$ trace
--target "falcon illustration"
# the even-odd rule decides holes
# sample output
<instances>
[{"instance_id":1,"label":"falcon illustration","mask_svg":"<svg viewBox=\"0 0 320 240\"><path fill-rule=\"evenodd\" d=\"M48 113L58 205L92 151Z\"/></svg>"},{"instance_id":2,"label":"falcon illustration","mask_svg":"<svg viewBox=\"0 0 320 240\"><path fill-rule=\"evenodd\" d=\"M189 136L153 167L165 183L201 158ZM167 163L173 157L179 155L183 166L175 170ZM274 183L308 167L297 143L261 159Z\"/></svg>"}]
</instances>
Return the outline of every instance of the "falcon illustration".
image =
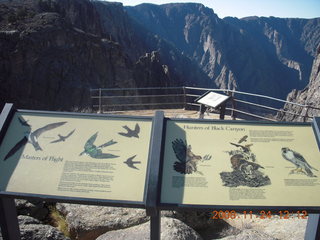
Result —
<instances>
[{"instance_id":1,"label":"falcon illustration","mask_svg":"<svg viewBox=\"0 0 320 240\"><path fill-rule=\"evenodd\" d=\"M172 143L172 147L177 159L180 160L174 163L174 170L180 173L185 174L190 174L194 172L202 173L197 170L197 166L198 162L202 160L202 156L196 155L191 151L191 145L187 145L187 142L182 140L183 139L175 139Z\"/></svg>"},{"instance_id":2,"label":"falcon illustration","mask_svg":"<svg viewBox=\"0 0 320 240\"><path fill-rule=\"evenodd\" d=\"M241 144L242 142L246 142L248 137L247 135L243 136L238 142L238 144Z\"/></svg>"},{"instance_id":3,"label":"falcon illustration","mask_svg":"<svg viewBox=\"0 0 320 240\"><path fill-rule=\"evenodd\" d=\"M50 142L53 143L57 143L63 141L63 142L74 133L75 129L68 134L69 135L63 136L59 134L58 135L59 139L52 141Z\"/></svg>"},{"instance_id":4,"label":"falcon illustration","mask_svg":"<svg viewBox=\"0 0 320 240\"><path fill-rule=\"evenodd\" d=\"M118 143L112 140L111 140L99 146L98 147L94 145L94 143L98 135L98 132L97 132L89 138L85 144L84 149L85 150L78 155L81 156L84 154L88 155L93 158L102 159L113 158L120 157L115 155L107 153L103 153L101 149L103 149L102 148Z\"/></svg>"},{"instance_id":5,"label":"falcon illustration","mask_svg":"<svg viewBox=\"0 0 320 240\"><path fill-rule=\"evenodd\" d=\"M125 163L129 166L127 167L133 168L139 170L136 166L133 165L136 164L141 164L141 161L133 161L133 159L137 156L135 155L127 159L124 163Z\"/></svg>"},{"instance_id":6,"label":"falcon illustration","mask_svg":"<svg viewBox=\"0 0 320 240\"><path fill-rule=\"evenodd\" d=\"M39 144L38 141L39 136L43 133L47 131L51 130L60 126L64 125L67 122L59 122L55 123L49 124L32 132L26 132L26 135L11 149L5 157L4 160L6 160L13 155L22 147L29 142L30 143L32 144L36 151L41 150L42 152L42 149Z\"/></svg>"},{"instance_id":7,"label":"falcon illustration","mask_svg":"<svg viewBox=\"0 0 320 240\"><path fill-rule=\"evenodd\" d=\"M31 126L27 123L29 121L26 121L20 117L18 117L18 119L21 124L21 125L29 127Z\"/></svg>"},{"instance_id":8,"label":"falcon illustration","mask_svg":"<svg viewBox=\"0 0 320 240\"><path fill-rule=\"evenodd\" d=\"M125 126L122 127L126 130L128 131L126 133L122 132L120 132L117 134L127 137L132 137L139 138L140 128L139 124L138 123L135 125L135 129L133 130L129 128L129 127L125 125Z\"/></svg>"},{"instance_id":9,"label":"falcon illustration","mask_svg":"<svg viewBox=\"0 0 320 240\"><path fill-rule=\"evenodd\" d=\"M311 170L312 169L318 171L318 170L313 167L309 164L307 162L302 155L286 147L285 147L281 149L283 158L292 163L296 166L296 169L294 169L290 172L291 174L295 172L299 173L300 172L305 174L310 177L317 177L316 174L315 176Z\"/></svg>"}]
</instances>

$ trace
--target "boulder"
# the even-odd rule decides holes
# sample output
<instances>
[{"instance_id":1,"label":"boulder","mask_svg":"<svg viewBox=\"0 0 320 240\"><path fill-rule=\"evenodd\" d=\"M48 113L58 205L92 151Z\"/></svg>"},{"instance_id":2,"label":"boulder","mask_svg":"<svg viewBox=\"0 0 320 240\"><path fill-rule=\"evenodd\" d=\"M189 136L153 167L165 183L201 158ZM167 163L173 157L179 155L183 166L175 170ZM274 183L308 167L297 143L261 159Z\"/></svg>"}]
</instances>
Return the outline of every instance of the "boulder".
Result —
<instances>
[{"instance_id":1,"label":"boulder","mask_svg":"<svg viewBox=\"0 0 320 240\"><path fill-rule=\"evenodd\" d=\"M57 229L49 225L45 225L43 224L38 220L28 216L19 215L21 216L18 216L19 226L20 228L21 240L70 240L70 239L66 237Z\"/></svg>"},{"instance_id":2,"label":"boulder","mask_svg":"<svg viewBox=\"0 0 320 240\"><path fill-rule=\"evenodd\" d=\"M246 229L242 231L237 235L233 235L222 238L220 239L223 240L249 240L256 239L273 240L278 240L278 238L275 238L261 231L253 229Z\"/></svg>"},{"instance_id":3,"label":"boulder","mask_svg":"<svg viewBox=\"0 0 320 240\"><path fill-rule=\"evenodd\" d=\"M19 215L25 215L30 216L39 220L45 220L49 213L49 210L46 205L45 202L41 201L35 201L37 200L29 201L20 199L16 199L15 202L18 214Z\"/></svg>"},{"instance_id":4,"label":"boulder","mask_svg":"<svg viewBox=\"0 0 320 240\"><path fill-rule=\"evenodd\" d=\"M172 240L202 240L201 236L194 230L179 220L171 218L161 217L161 239ZM115 239L122 240L132 240L139 239L143 240L150 239L150 222L146 222L146 223L136 226L125 229L107 232L96 239L97 240L111 240Z\"/></svg>"},{"instance_id":5,"label":"boulder","mask_svg":"<svg viewBox=\"0 0 320 240\"><path fill-rule=\"evenodd\" d=\"M65 216L68 225L69 231L73 239L86 240L90 240L94 239L99 236L108 231L116 230L131 227L143 223L147 222L149 218L146 214L144 209L137 209L114 207L91 206L74 204L66 204L58 203L56 206L57 210L63 215Z\"/></svg>"}]
</instances>

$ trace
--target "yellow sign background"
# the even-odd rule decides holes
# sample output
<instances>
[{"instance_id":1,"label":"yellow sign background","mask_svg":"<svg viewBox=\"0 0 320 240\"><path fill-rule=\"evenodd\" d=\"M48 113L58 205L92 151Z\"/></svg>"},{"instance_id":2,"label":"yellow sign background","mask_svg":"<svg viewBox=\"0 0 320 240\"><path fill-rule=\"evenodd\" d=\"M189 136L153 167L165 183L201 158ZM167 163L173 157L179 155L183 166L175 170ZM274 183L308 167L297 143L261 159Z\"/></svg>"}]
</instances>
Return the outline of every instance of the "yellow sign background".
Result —
<instances>
[{"instance_id":1,"label":"yellow sign background","mask_svg":"<svg viewBox=\"0 0 320 240\"><path fill-rule=\"evenodd\" d=\"M303 174L289 174L296 167L291 163L283 158L281 149L287 147L301 154L310 165L318 170L320 170L320 154L311 125L254 124L217 122L211 123L167 120L162 184L161 203L204 205L265 206L320 206L320 171L313 170L311 171L318 177L310 177ZM244 135L248 136L246 144L252 144L250 149L256 156L256 163L264 167L260 171L270 178L271 184L258 187L239 186L235 187L225 186L220 176L220 172L232 172L229 151L240 149L230 143L237 143ZM198 156L212 155L211 160L200 162L197 166L202 175L196 172L189 174L182 174L174 170L173 165L178 160L172 148L172 142L176 139L186 140L188 145L192 145L192 152ZM178 177L184 182L190 182L201 181L203 186L195 186L173 187L173 179ZM230 192L236 191L253 195L257 194L261 197L241 197L235 200L230 198ZM307 186L287 186L284 181L302 181Z\"/></svg>"},{"instance_id":2,"label":"yellow sign background","mask_svg":"<svg viewBox=\"0 0 320 240\"><path fill-rule=\"evenodd\" d=\"M152 119L117 118L94 116L75 116L59 114L45 114L16 112L0 148L0 190L10 192L38 194L74 197L134 201L143 201L151 129ZM40 134L38 141L43 151L36 151L31 143L27 143L12 156L5 160L4 159L10 149L26 135L26 131L33 131L46 125L58 122L66 122L65 124ZM98 133L94 145L99 146L111 140L118 142L112 145L101 148L102 153L109 153L120 157L103 159L93 158L86 154L80 155L84 150L84 144L96 133ZM139 138L121 136L119 132L128 132L122 127L126 125L131 129L135 128L137 122L140 127ZM58 134L65 136L74 129L76 130L64 142L50 143L58 138ZM124 161L134 156L133 160L142 162L134 165L138 170L129 167ZM31 127L24 126L20 123L18 118L25 120ZM64 169L66 162L71 170ZM100 169L100 165L105 168Z\"/></svg>"}]
</instances>

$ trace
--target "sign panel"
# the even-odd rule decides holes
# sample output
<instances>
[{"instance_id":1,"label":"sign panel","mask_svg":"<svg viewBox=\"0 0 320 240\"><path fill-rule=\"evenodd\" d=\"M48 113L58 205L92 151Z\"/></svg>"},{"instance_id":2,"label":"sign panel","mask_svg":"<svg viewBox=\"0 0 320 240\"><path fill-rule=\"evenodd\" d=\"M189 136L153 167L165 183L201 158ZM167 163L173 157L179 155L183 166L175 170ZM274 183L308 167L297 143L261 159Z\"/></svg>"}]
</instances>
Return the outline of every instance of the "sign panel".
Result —
<instances>
[{"instance_id":1,"label":"sign panel","mask_svg":"<svg viewBox=\"0 0 320 240\"><path fill-rule=\"evenodd\" d=\"M223 95L224 94L220 94L213 92L208 92L210 93L206 93L203 97L200 97L197 101L198 103L206 105L212 107L216 108L217 107L224 102L229 99L229 96Z\"/></svg>"},{"instance_id":2,"label":"sign panel","mask_svg":"<svg viewBox=\"0 0 320 240\"><path fill-rule=\"evenodd\" d=\"M261 123L199 122L176 120L167 120L166 129L161 197L161 203L178 204L206 205L241 206L311 206L320 206L320 154L311 125L267 124Z\"/></svg>"},{"instance_id":3,"label":"sign panel","mask_svg":"<svg viewBox=\"0 0 320 240\"><path fill-rule=\"evenodd\" d=\"M10 192L59 196L102 199L104 200L143 201L152 121L151 119L120 117L116 118L104 116L72 115L45 113L34 113L19 111L14 115L0 148L0 190L4 192Z\"/></svg>"}]
</instances>

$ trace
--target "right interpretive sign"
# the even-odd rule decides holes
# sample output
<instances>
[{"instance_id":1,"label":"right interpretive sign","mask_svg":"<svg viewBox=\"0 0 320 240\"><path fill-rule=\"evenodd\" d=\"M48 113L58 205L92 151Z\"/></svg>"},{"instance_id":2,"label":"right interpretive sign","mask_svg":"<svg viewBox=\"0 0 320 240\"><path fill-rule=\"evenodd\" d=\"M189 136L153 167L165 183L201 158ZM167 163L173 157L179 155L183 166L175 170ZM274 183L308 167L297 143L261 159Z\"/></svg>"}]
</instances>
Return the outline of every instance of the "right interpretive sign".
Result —
<instances>
[{"instance_id":1,"label":"right interpretive sign","mask_svg":"<svg viewBox=\"0 0 320 240\"><path fill-rule=\"evenodd\" d=\"M206 122L179 120L167 120L163 164L161 199L161 204L212 205L235 206L265 206L320 207L320 154L315 135L310 124L282 124L240 122L242 123L228 122Z\"/></svg>"}]
</instances>

